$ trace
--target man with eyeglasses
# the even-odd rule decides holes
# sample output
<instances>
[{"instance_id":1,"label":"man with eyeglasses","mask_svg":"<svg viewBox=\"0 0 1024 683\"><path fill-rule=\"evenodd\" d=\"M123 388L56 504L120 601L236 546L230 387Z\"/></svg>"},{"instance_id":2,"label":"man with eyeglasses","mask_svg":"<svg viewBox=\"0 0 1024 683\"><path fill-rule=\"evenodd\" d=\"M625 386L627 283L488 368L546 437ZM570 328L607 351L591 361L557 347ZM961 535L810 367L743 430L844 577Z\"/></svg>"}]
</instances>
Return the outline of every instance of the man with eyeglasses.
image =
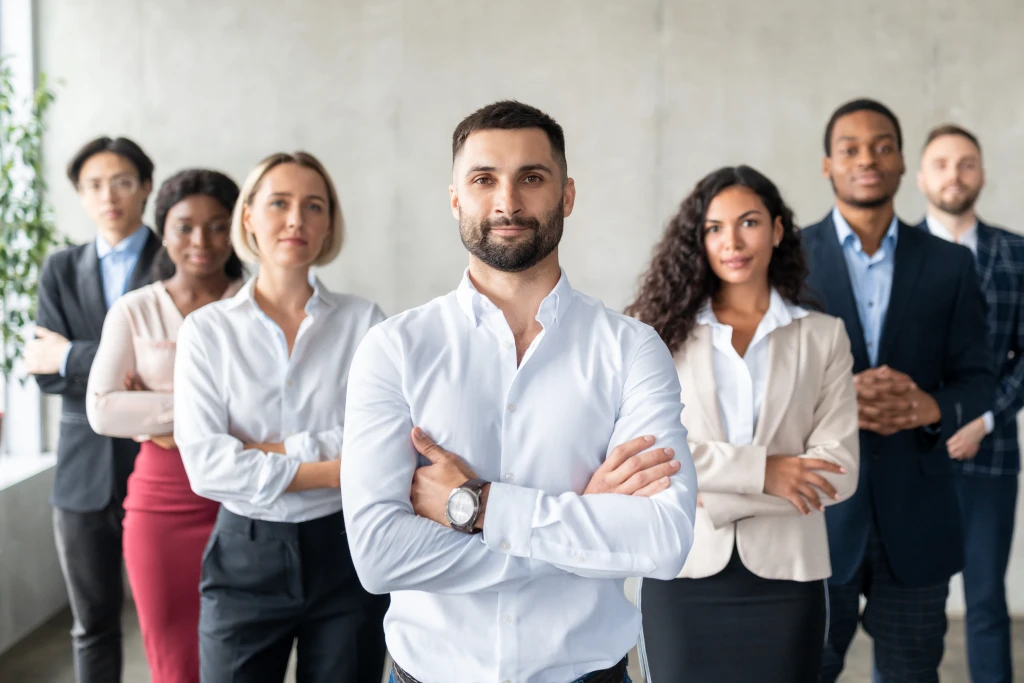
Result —
<instances>
[{"instance_id":1,"label":"man with eyeglasses","mask_svg":"<svg viewBox=\"0 0 1024 683\"><path fill-rule=\"evenodd\" d=\"M47 258L40 276L36 338L26 345L25 359L28 372L34 375L42 392L62 396L62 412L52 504L56 545L73 615L74 663L77 683L109 683L121 679L122 654L120 618L123 600L122 577L122 504L139 445L133 441L99 436L89 427L85 405L87 381L108 309L120 295L150 283L153 260L160 248L160 240L141 221L152 186L153 163L138 145L129 139L103 137L87 143L69 162L67 173L98 233L94 241L57 252Z\"/></svg>"}]
</instances>

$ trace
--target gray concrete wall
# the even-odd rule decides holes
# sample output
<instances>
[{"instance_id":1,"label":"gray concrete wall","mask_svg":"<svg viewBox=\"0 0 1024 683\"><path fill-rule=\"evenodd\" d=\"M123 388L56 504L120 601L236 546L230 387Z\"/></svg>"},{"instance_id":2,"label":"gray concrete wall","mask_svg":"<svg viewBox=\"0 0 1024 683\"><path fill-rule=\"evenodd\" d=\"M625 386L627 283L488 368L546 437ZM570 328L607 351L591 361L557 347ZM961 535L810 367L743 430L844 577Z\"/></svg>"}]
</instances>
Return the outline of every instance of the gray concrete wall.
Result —
<instances>
[{"instance_id":1,"label":"gray concrete wall","mask_svg":"<svg viewBox=\"0 0 1024 683\"><path fill-rule=\"evenodd\" d=\"M392 313L417 305L454 287L466 260L447 203L450 133L463 114L498 98L517 97L549 111L567 128L569 165L579 190L576 212L568 223L562 257L574 285L618 308L626 303L666 217L698 178L720 164L750 162L775 179L805 225L820 218L831 205L830 187L820 176L822 128L833 107L863 94L883 99L902 117L911 168L928 126L952 119L977 131L985 144L989 183L980 207L986 218L1024 231L1015 211L1024 141L1024 5L1016 0L905 0L901 2L820 0L685 0L525 0L494 4L452 0L221 0L39 0L40 67L65 81L53 114L47 149L59 225L77 240L93 235L60 166L83 140L103 132L133 136L156 158L158 180L185 166L209 165L241 178L262 155L280 149L306 148L320 156L335 175L351 230L347 252L322 275L330 285L370 296ZM924 208L910 175L897 201L901 216L916 221ZM1019 543L1010 587L1015 609L1024 614L1024 564Z\"/></svg>"}]
</instances>

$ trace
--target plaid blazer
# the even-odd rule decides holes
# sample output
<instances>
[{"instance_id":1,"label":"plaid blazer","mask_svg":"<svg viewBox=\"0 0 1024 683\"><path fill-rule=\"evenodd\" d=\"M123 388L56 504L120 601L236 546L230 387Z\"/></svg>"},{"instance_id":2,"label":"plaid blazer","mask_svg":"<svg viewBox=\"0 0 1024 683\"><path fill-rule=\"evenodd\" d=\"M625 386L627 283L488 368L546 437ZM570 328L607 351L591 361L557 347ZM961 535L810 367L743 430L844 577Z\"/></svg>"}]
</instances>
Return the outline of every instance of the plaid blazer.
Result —
<instances>
[{"instance_id":1,"label":"plaid blazer","mask_svg":"<svg viewBox=\"0 0 1024 683\"><path fill-rule=\"evenodd\" d=\"M1020 448L1018 438L1017 414L1024 405L1024 236L979 222L976 262L980 285L987 303L987 330L989 343L995 360L998 383L993 409L995 430L982 441L976 458L955 465L962 473L983 476L1016 476L1020 470ZM925 220L917 226L928 231Z\"/></svg>"}]
</instances>

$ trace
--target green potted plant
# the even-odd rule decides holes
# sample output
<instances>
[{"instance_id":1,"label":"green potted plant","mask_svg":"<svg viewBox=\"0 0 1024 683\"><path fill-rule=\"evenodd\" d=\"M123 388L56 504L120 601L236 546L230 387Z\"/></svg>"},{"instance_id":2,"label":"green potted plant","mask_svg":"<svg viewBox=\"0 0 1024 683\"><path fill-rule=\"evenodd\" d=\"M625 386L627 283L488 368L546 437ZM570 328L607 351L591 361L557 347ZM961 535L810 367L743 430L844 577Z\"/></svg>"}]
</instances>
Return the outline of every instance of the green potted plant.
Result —
<instances>
[{"instance_id":1,"label":"green potted plant","mask_svg":"<svg viewBox=\"0 0 1024 683\"><path fill-rule=\"evenodd\" d=\"M42 167L42 153L45 114L56 97L44 74L40 75L38 85L30 97L19 97L15 91L13 76L9 60L0 59L0 375L3 379L5 397L17 363L23 351L27 329L34 319L39 276L44 259L53 247L67 245L67 240L57 232L52 219L52 211L46 200L46 184ZM3 416L0 411L0 431Z\"/></svg>"}]
</instances>

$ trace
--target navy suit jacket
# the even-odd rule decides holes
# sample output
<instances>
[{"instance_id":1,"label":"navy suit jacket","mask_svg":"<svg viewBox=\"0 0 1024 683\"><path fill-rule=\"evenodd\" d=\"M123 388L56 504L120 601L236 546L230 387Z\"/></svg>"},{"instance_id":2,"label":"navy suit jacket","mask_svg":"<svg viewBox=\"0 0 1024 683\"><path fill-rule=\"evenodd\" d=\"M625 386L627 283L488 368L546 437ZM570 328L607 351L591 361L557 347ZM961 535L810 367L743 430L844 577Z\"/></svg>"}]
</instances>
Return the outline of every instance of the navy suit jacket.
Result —
<instances>
[{"instance_id":1,"label":"navy suit jacket","mask_svg":"<svg viewBox=\"0 0 1024 683\"><path fill-rule=\"evenodd\" d=\"M39 281L37 324L73 341L65 375L41 375L34 377L42 392L62 396L62 408L54 485L51 501L55 507L80 512L103 510L113 497L120 502L124 499L128 479L140 446L130 439L119 439L98 435L91 429L86 416L85 397L89 373L97 350L107 310L103 290L101 268L94 241L51 254L44 263ZM150 283L154 258L160 247L160 238L150 233L128 282L126 292Z\"/></svg>"},{"instance_id":2,"label":"navy suit jacket","mask_svg":"<svg viewBox=\"0 0 1024 683\"><path fill-rule=\"evenodd\" d=\"M881 335L878 362L910 375L917 385L936 399L942 414L940 434L934 435L923 429L906 430L885 438L872 432L861 431L861 460L857 492L847 501L827 508L826 514L834 583L843 584L852 581L864 558L871 526L875 524L895 579L905 586L926 586L944 582L963 567L962 533L951 463L944 443L962 426L991 408L995 389L995 376L985 332L985 307L970 251L900 222L890 300ZM855 374L871 367L847 267L831 215L802 231L802 241L808 265L808 294L828 313L843 319L850 338Z\"/></svg>"},{"instance_id":3,"label":"navy suit jacket","mask_svg":"<svg viewBox=\"0 0 1024 683\"><path fill-rule=\"evenodd\" d=\"M954 463L954 467L965 474L984 476L1018 476L1020 465L1017 414L1024 405L1024 236L979 222L977 228L977 272L981 288L987 304L988 337L998 382L993 410L995 430L982 441L976 457L967 461ZM926 221L922 221L918 227L928 232Z\"/></svg>"}]
</instances>

